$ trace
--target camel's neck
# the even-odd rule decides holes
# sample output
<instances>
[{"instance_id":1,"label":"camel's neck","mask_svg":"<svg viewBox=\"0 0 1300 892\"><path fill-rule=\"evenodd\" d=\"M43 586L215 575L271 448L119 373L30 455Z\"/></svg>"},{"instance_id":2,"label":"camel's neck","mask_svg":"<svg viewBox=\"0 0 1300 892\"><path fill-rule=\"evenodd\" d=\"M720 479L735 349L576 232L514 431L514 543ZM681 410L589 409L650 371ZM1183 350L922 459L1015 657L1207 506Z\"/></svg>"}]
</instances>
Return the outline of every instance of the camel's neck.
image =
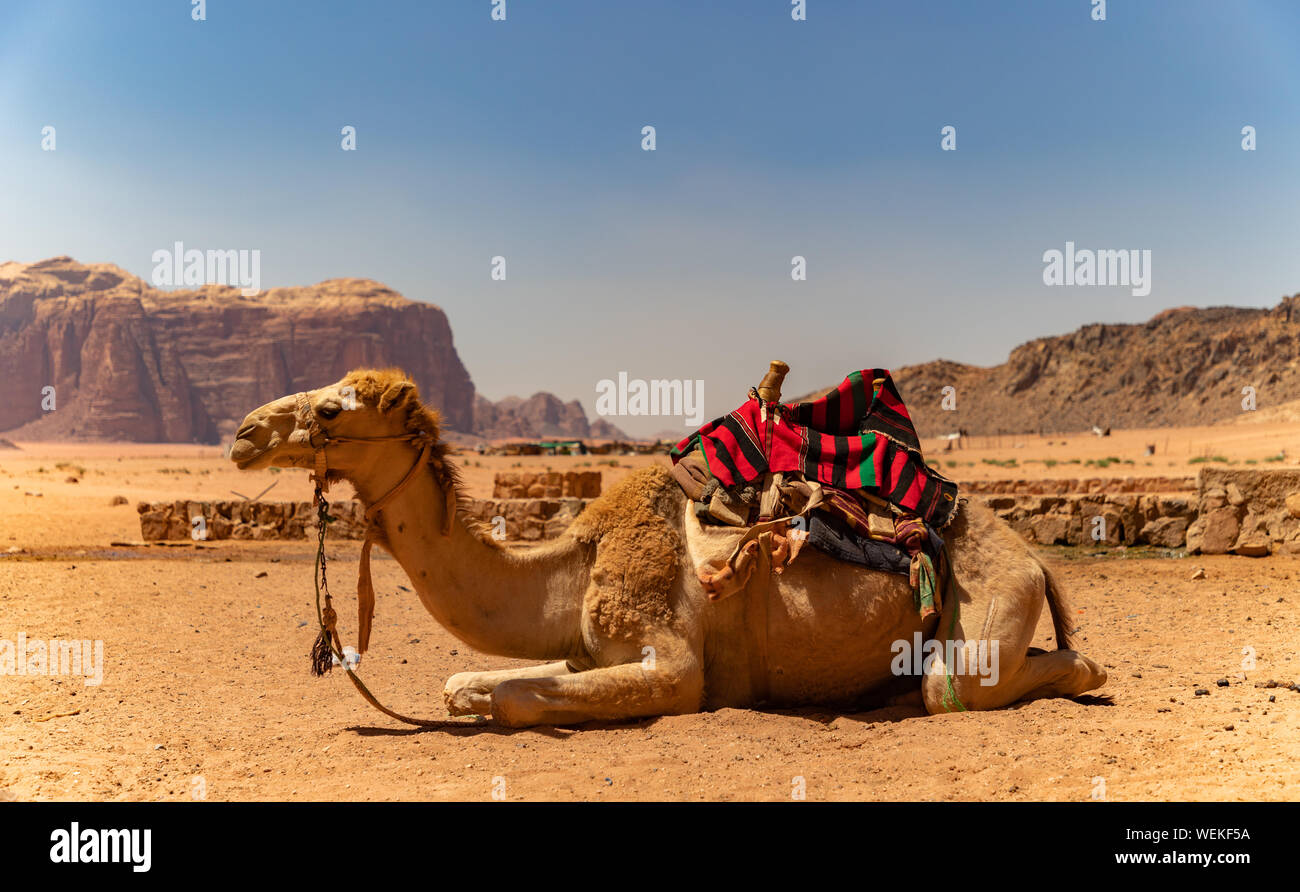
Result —
<instances>
[{"instance_id":1,"label":"camel's neck","mask_svg":"<svg viewBox=\"0 0 1300 892\"><path fill-rule=\"evenodd\" d=\"M585 549L570 540L516 553L481 541L458 516L444 535L446 512L456 509L447 503L428 465L384 507L379 516L387 547L410 578L423 603L438 622L472 647L493 654L520 658L553 660L581 656L580 612L590 567ZM375 445L364 475L348 475L363 503L369 506L393 490L414 463L419 453L406 444Z\"/></svg>"}]
</instances>

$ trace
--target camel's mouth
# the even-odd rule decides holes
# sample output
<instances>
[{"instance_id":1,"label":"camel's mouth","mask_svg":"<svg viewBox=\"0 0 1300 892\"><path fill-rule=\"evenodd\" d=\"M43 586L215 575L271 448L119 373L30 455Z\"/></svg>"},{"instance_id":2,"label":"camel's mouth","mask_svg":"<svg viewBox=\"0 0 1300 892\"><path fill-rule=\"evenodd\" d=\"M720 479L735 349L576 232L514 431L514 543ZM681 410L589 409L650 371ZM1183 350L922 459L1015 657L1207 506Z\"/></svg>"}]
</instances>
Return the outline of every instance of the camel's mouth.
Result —
<instances>
[{"instance_id":1,"label":"camel's mouth","mask_svg":"<svg viewBox=\"0 0 1300 892\"><path fill-rule=\"evenodd\" d=\"M247 439L241 438L235 441L231 448L230 458L240 470L252 470L268 466L271 462L271 451L267 449L260 449Z\"/></svg>"}]
</instances>

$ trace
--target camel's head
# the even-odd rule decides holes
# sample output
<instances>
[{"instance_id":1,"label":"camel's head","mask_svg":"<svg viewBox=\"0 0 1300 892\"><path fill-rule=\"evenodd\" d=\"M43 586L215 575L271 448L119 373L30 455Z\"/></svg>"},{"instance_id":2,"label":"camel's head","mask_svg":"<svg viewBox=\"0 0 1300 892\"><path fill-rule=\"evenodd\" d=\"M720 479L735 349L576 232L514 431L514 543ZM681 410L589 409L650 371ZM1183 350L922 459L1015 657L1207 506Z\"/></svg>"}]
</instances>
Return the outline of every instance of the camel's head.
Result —
<instances>
[{"instance_id":1,"label":"camel's head","mask_svg":"<svg viewBox=\"0 0 1300 892\"><path fill-rule=\"evenodd\" d=\"M248 413L238 430L229 456L242 471L270 467L314 467L315 449L327 438L343 438L330 446L328 453L330 478L342 477L375 459L369 445L352 440L426 433L437 442L440 420L437 412L422 405L416 386L405 373L395 369L383 370L355 370L336 383L306 393L283 396ZM312 419L321 429L312 440Z\"/></svg>"}]
</instances>

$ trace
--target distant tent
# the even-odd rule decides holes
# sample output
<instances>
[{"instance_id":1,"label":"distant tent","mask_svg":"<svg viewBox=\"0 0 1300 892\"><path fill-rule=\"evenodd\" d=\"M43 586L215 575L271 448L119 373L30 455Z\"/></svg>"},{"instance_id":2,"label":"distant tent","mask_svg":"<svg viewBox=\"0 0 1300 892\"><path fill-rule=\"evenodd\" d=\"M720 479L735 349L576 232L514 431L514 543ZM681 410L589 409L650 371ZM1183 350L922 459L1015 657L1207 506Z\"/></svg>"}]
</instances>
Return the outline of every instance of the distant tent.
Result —
<instances>
[{"instance_id":1,"label":"distant tent","mask_svg":"<svg viewBox=\"0 0 1300 892\"><path fill-rule=\"evenodd\" d=\"M533 444L543 451L552 454L569 454L573 453L582 454L587 454L587 449L582 440L570 440L540 441Z\"/></svg>"}]
</instances>

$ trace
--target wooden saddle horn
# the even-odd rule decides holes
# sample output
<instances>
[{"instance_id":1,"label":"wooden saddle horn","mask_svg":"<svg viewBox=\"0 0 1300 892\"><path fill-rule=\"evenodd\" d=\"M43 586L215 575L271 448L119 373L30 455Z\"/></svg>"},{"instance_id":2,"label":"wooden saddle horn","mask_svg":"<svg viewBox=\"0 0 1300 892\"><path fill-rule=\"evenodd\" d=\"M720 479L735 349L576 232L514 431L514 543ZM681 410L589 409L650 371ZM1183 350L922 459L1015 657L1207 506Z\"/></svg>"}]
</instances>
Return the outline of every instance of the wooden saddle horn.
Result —
<instances>
[{"instance_id":1,"label":"wooden saddle horn","mask_svg":"<svg viewBox=\"0 0 1300 892\"><path fill-rule=\"evenodd\" d=\"M765 403L780 402L782 384L789 370L788 364L779 360L774 360L769 363L769 368L757 389L757 393L760 400Z\"/></svg>"}]
</instances>

